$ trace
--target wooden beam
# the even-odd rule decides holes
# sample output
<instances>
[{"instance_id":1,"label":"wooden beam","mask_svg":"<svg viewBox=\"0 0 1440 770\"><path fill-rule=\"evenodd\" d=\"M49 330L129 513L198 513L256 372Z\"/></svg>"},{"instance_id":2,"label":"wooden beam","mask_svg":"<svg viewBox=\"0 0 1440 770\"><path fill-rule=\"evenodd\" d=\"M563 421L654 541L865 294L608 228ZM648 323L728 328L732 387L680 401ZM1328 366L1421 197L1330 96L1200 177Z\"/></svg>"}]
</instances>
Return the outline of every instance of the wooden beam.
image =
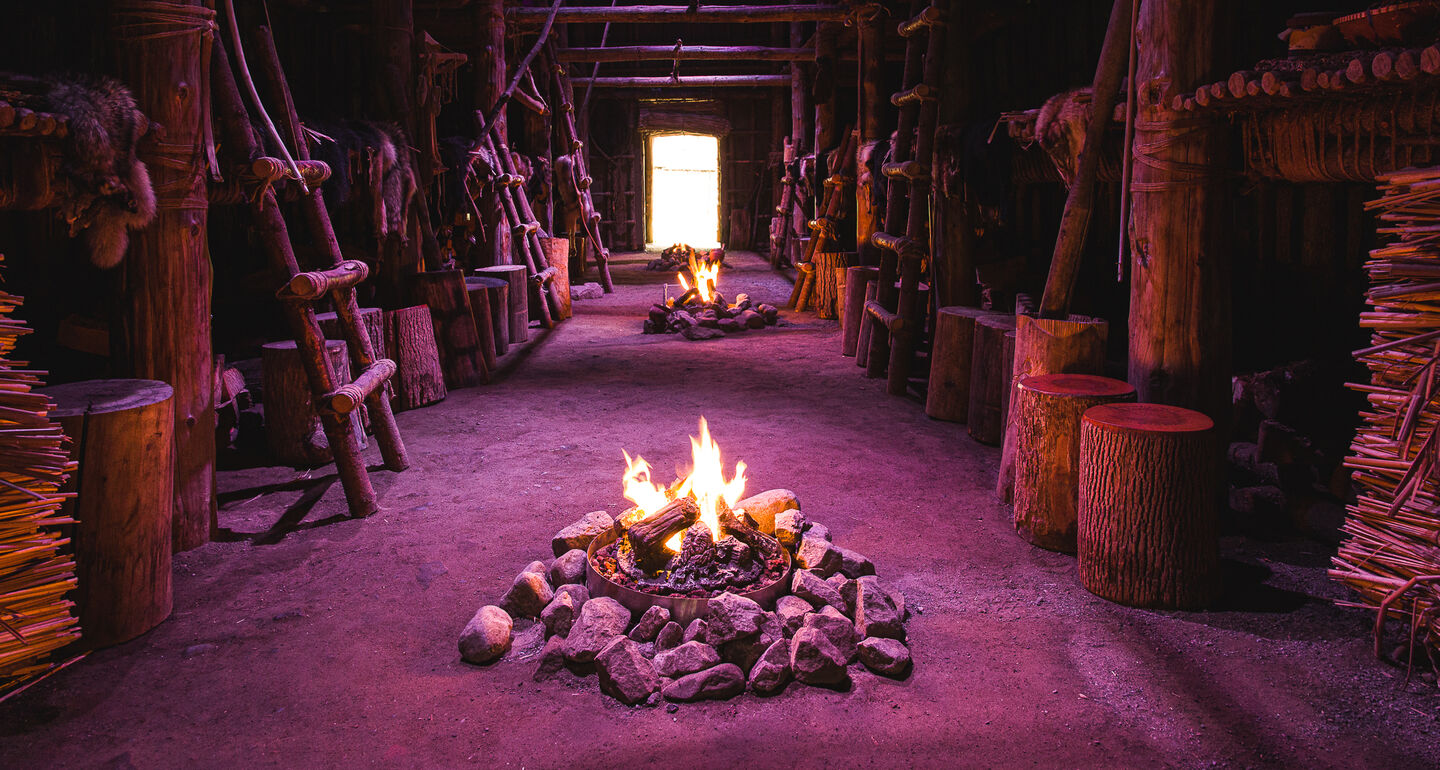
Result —
<instances>
[{"instance_id":1,"label":"wooden beam","mask_svg":"<svg viewBox=\"0 0 1440 770\"><path fill-rule=\"evenodd\" d=\"M791 75L784 75L702 75L686 76L676 80L667 76L649 77L599 77L593 78L581 77L573 78L573 83L577 86L593 84L596 88L673 88L698 87L791 87Z\"/></svg>"},{"instance_id":2,"label":"wooden beam","mask_svg":"<svg viewBox=\"0 0 1440 770\"><path fill-rule=\"evenodd\" d=\"M745 23L825 21L843 22L849 13L844 7L821 5L729 6L705 6L693 11L686 5L635 5L608 7L576 7L562 8L557 19L558 23ZM548 12L545 8L511 8L506 11L507 20L519 24L537 24L543 22Z\"/></svg>"},{"instance_id":3,"label":"wooden beam","mask_svg":"<svg viewBox=\"0 0 1440 770\"><path fill-rule=\"evenodd\" d=\"M563 62L612 62L692 60L705 61L737 60L748 61L809 61L815 54L812 48L778 48L761 46L669 45L637 45L631 46L569 48L559 50L559 59Z\"/></svg>"}]
</instances>

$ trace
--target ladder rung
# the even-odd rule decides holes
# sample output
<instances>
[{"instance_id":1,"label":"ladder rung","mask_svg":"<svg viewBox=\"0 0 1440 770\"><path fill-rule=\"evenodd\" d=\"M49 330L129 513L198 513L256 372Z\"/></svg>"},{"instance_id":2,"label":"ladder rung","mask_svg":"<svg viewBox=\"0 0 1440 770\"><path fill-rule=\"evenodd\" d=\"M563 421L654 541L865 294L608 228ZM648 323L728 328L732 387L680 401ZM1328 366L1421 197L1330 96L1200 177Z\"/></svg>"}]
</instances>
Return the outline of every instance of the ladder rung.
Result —
<instances>
[{"instance_id":1,"label":"ladder rung","mask_svg":"<svg viewBox=\"0 0 1440 770\"><path fill-rule=\"evenodd\" d=\"M286 161L271 157L259 157L252 161L250 171L258 179L272 183L281 179L294 179L295 175ZM310 160L295 161L304 180L307 185L317 185L324 182L331 174L331 170L327 164L322 161Z\"/></svg>"},{"instance_id":2,"label":"ladder rung","mask_svg":"<svg viewBox=\"0 0 1440 770\"><path fill-rule=\"evenodd\" d=\"M894 106L901 107L913 104L919 104L925 101L938 98L938 90L929 85L922 82L910 89L896 93L891 97L891 101Z\"/></svg>"},{"instance_id":3,"label":"ladder rung","mask_svg":"<svg viewBox=\"0 0 1440 770\"><path fill-rule=\"evenodd\" d=\"M534 222L518 224L512 227L512 234L526 236L539 231L539 224Z\"/></svg>"},{"instance_id":4,"label":"ladder rung","mask_svg":"<svg viewBox=\"0 0 1440 770\"><path fill-rule=\"evenodd\" d=\"M352 287L363 281L368 275L368 268L365 263L357 260L346 260L334 267L326 270L297 273L286 286L290 297L306 300L314 300L324 296L328 291Z\"/></svg>"},{"instance_id":5,"label":"ladder rung","mask_svg":"<svg viewBox=\"0 0 1440 770\"><path fill-rule=\"evenodd\" d=\"M329 397L330 406L337 413L348 414L364 402L366 398L382 386L396 371L396 363L389 359L378 359L371 363L355 380L336 389Z\"/></svg>"},{"instance_id":6,"label":"ladder rung","mask_svg":"<svg viewBox=\"0 0 1440 770\"><path fill-rule=\"evenodd\" d=\"M894 252L901 258L910 259L925 256L924 244L907 236L898 236L876 231L871 237L871 243L877 247Z\"/></svg>"},{"instance_id":7,"label":"ladder rung","mask_svg":"<svg viewBox=\"0 0 1440 770\"><path fill-rule=\"evenodd\" d=\"M577 182L577 187L581 190L588 190L594 182L591 176L583 176Z\"/></svg>"},{"instance_id":8,"label":"ladder rung","mask_svg":"<svg viewBox=\"0 0 1440 770\"><path fill-rule=\"evenodd\" d=\"M882 174L889 178L901 178L915 182L930 182L930 176L927 169L917 161L910 161L886 163L881 166Z\"/></svg>"},{"instance_id":9,"label":"ladder rung","mask_svg":"<svg viewBox=\"0 0 1440 770\"><path fill-rule=\"evenodd\" d=\"M900 36L907 38L925 31L927 27L939 25L943 16L940 10L934 6L928 6L914 17L899 24L897 30Z\"/></svg>"},{"instance_id":10,"label":"ladder rung","mask_svg":"<svg viewBox=\"0 0 1440 770\"><path fill-rule=\"evenodd\" d=\"M556 267L548 267L544 270L539 272L530 279L537 285L543 285L552 281L558 273Z\"/></svg>"},{"instance_id":11,"label":"ladder rung","mask_svg":"<svg viewBox=\"0 0 1440 770\"><path fill-rule=\"evenodd\" d=\"M517 187L523 185L526 181L524 177L512 174L502 174L497 177L497 182L503 186L512 187Z\"/></svg>"},{"instance_id":12,"label":"ladder rung","mask_svg":"<svg viewBox=\"0 0 1440 770\"><path fill-rule=\"evenodd\" d=\"M855 181L853 177L836 174L824 180L824 185L832 187L839 187L848 185Z\"/></svg>"},{"instance_id":13,"label":"ladder rung","mask_svg":"<svg viewBox=\"0 0 1440 770\"><path fill-rule=\"evenodd\" d=\"M877 320L889 330L892 334L897 333L905 327L905 321L901 316L884 308L880 301L872 300L865 303L864 309L866 314Z\"/></svg>"}]
</instances>

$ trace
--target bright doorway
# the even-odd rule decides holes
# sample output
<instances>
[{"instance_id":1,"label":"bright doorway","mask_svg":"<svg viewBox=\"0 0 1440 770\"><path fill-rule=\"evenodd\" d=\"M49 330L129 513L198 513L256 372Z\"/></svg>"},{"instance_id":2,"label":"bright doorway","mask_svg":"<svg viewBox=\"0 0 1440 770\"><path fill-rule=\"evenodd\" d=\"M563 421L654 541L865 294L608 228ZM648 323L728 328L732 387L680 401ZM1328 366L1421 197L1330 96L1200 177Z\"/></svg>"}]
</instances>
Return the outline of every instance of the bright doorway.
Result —
<instances>
[{"instance_id":1,"label":"bright doorway","mask_svg":"<svg viewBox=\"0 0 1440 770\"><path fill-rule=\"evenodd\" d=\"M654 134L649 140L651 241L650 247L664 248L677 243L684 243L699 248L718 247L719 201L719 159L718 138L710 135L682 134Z\"/></svg>"}]
</instances>

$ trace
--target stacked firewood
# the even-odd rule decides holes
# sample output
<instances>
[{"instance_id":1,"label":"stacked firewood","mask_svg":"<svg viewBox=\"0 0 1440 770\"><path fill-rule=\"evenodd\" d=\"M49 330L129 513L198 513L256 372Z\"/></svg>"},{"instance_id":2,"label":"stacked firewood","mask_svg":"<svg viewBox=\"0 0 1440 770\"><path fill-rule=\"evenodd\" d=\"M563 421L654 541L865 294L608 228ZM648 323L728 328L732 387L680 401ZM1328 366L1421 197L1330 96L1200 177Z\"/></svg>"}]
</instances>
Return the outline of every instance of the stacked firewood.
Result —
<instances>
[{"instance_id":1,"label":"stacked firewood","mask_svg":"<svg viewBox=\"0 0 1440 770\"><path fill-rule=\"evenodd\" d=\"M678 243L662 250L660 257L647 263L645 270L656 271L667 271L682 270L693 264L695 260L704 260L724 266L725 252L723 248L707 249L704 253L688 244Z\"/></svg>"},{"instance_id":2,"label":"stacked firewood","mask_svg":"<svg viewBox=\"0 0 1440 770\"><path fill-rule=\"evenodd\" d=\"M1416 643L1440 650L1440 474L1440 405L1435 401L1440 382L1436 369L1440 354L1440 227L1440 168L1407 170L1381 177L1383 197L1366 205L1378 214L1380 233L1390 243L1371 252L1366 267L1372 285L1367 296L1371 309L1361 313L1361 325L1372 330L1372 344L1354 354L1371 371L1370 383L1351 385L1369 400L1345 461L1357 493L1343 528L1347 538L1334 559L1330 575L1359 592L1358 605L1377 609L1376 652L1379 656L1385 620L1399 617L1406 625L1412 655Z\"/></svg>"},{"instance_id":3,"label":"stacked firewood","mask_svg":"<svg viewBox=\"0 0 1440 770\"><path fill-rule=\"evenodd\" d=\"M644 325L644 334L678 333L690 340L710 339L749 329L759 329L778 323L778 308L767 303L754 304L747 294L737 294L735 303L729 303L721 293L715 292L711 301L705 302L697 289L692 288L680 296L652 306Z\"/></svg>"},{"instance_id":4,"label":"stacked firewood","mask_svg":"<svg viewBox=\"0 0 1440 770\"><path fill-rule=\"evenodd\" d=\"M33 389L40 384L40 373L8 359L18 337L29 331L23 322L10 317L22 299L0 291L0 694L22 685L27 680L51 670L53 654L80 638L80 631L68 593L76 587L75 564L57 527L74 522L59 512L65 496L59 491L74 468L62 443L65 439L60 426L48 417L52 405Z\"/></svg>"}]
</instances>

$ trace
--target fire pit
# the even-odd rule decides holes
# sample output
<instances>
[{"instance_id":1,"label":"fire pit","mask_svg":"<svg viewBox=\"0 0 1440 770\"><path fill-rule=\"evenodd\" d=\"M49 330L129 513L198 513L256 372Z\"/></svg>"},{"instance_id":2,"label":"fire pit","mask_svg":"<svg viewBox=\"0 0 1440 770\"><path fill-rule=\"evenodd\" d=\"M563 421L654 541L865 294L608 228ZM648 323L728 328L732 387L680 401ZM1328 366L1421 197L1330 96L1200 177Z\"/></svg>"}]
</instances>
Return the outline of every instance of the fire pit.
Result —
<instances>
[{"instance_id":1,"label":"fire pit","mask_svg":"<svg viewBox=\"0 0 1440 770\"><path fill-rule=\"evenodd\" d=\"M723 250L718 258L699 258L694 250L688 248L686 266L691 277L688 281L683 271L676 275L682 291L679 295L652 306L642 328L646 334L679 332L688 339L695 340L715 338L749 329L759 329L778 323L778 308L768 304L754 304L746 294L738 294L732 304L717 289L720 269L723 265Z\"/></svg>"},{"instance_id":2,"label":"fire pit","mask_svg":"<svg viewBox=\"0 0 1440 770\"><path fill-rule=\"evenodd\" d=\"M745 498L745 463L739 462L727 478L719 449L702 417L699 437L691 437L692 466L688 474L665 487L651 482L649 463L627 454L621 489L633 506L615 518L603 511L591 512L552 538L553 562L532 561L516 578L498 605L483 606L466 626L459 643L462 658L471 664L538 657L537 682L568 672L581 676L598 673L601 691L630 705L733 697L748 689L765 695L780 690L792 679L808 685L844 689L855 669L895 678L907 677L911 666L904 624L909 612L903 595L877 578L873 564L864 556L834 544L827 528L807 519L794 492L778 489Z\"/></svg>"}]
</instances>

